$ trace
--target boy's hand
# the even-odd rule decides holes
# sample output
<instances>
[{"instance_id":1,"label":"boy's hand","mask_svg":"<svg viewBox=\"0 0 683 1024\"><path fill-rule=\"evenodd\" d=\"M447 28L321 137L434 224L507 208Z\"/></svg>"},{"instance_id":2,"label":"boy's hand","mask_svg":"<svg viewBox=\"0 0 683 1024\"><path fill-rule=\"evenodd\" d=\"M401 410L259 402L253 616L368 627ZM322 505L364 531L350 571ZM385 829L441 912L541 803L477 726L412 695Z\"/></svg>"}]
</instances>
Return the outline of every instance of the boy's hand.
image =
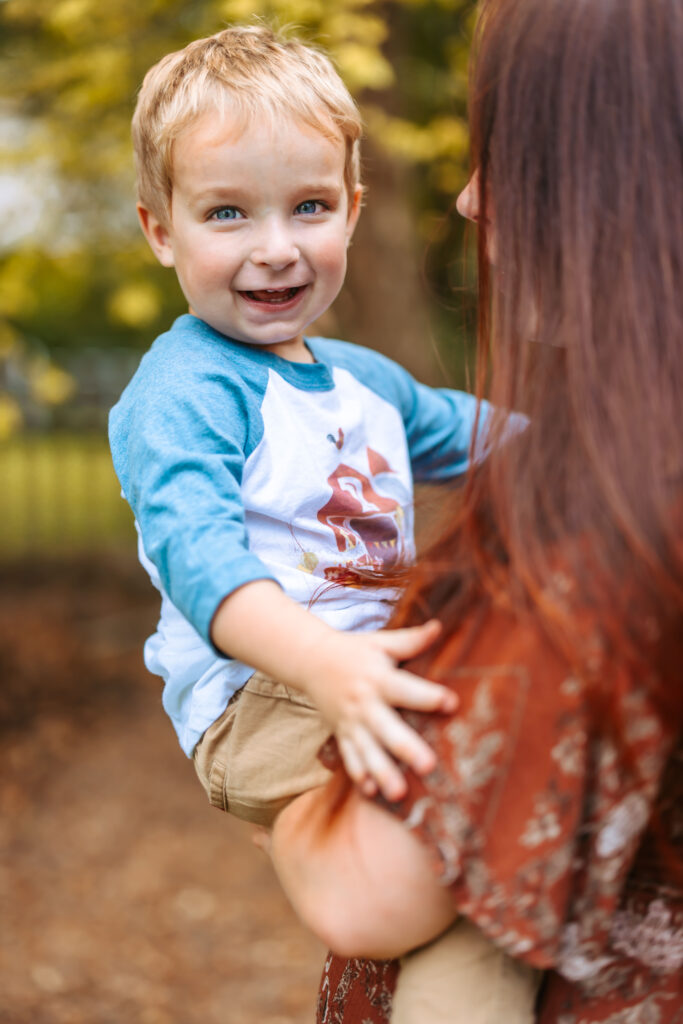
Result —
<instances>
[{"instance_id":1,"label":"boy's hand","mask_svg":"<svg viewBox=\"0 0 683 1024\"><path fill-rule=\"evenodd\" d=\"M406 781L391 755L422 775L435 767L436 755L420 736L406 724L394 708L448 712L455 710L457 699L446 687L424 680L397 666L400 661L416 656L429 647L440 634L440 624L434 620L415 628L362 633L342 633L332 628L288 597L273 580L258 580L245 585L224 599L214 617L210 631L216 648L309 695L336 734L341 754L350 777L370 796L379 789L390 802L400 799L406 792Z\"/></svg>"},{"instance_id":2,"label":"boy's hand","mask_svg":"<svg viewBox=\"0 0 683 1024\"><path fill-rule=\"evenodd\" d=\"M424 680L396 666L398 662L415 656L430 646L440 634L440 624L433 620L419 627L360 634L340 633L312 658L302 686L334 730L342 758L349 774L366 795L373 795L379 789L386 800L395 801L405 795L407 787L403 774L391 755L408 765L418 774L426 774L434 768L437 759L431 748L393 709L398 707L426 711L453 712L457 705L457 697L443 686Z\"/></svg>"}]
</instances>

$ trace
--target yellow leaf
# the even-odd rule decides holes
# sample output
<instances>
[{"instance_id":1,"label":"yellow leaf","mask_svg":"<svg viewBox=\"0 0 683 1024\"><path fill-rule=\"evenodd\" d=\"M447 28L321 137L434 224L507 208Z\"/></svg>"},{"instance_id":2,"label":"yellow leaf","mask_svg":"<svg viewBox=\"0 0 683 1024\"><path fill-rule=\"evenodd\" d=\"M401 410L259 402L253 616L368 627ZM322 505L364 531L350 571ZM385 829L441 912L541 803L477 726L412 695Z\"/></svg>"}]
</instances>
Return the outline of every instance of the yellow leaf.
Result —
<instances>
[{"instance_id":1,"label":"yellow leaf","mask_svg":"<svg viewBox=\"0 0 683 1024\"><path fill-rule=\"evenodd\" d=\"M31 368L30 379L31 392L34 399L44 405L58 405L62 404L72 397L76 390L76 383L73 377L61 368L42 360L37 360Z\"/></svg>"},{"instance_id":2,"label":"yellow leaf","mask_svg":"<svg viewBox=\"0 0 683 1024\"><path fill-rule=\"evenodd\" d=\"M369 88L377 90L387 88L394 80L394 73L390 64L376 48L350 42L336 46L333 51L333 55L338 65L341 74L345 82L352 92L364 88Z\"/></svg>"},{"instance_id":3,"label":"yellow leaf","mask_svg":"<svg viewBox=\"0 0 683 1024\"><path fill-rule=\"evenodd\" d=\"M272 12L280 22L289 23L312 24L318 22L324 17L325 5L321 0L271 0L268 13Z\"/></svg>"},{"instance_id":4,"label":"yellow leaf","mask_svg":"<svg viewBox=\"0 0 683 1024\"><path fill-rule=\"evenodd\" d=\"M17 348L20 337L18 333L14 327L4 320L0 320L0 359L5 359L11 355Z\"/></svg>"},{"instance_id":5,"label":"yellow leaf","mask_svg":"<svg viewBox=\"0 0 683 1024\"><path fill-rule=\"evenodd\" d=\"M146 326L155 320L161 310L161 297L157 287L145 281L137 281L125 284L116 290L110 298L108 305L109 313L112 318L129 327L137 328Z\"/></svg>"},{"instance_id":6,"label":"yellow leaf","mask_svg":"<svg viewBox=\"0 0 683 1024\"><path fill-rule=\"evenodd\" d=\"M10 438L14 434L19 431L23 423L23 415L20 407L17 401L7 394L0 394L0 441L4 441Z\"/></svg>"},{"instance_id":7,"label":"yellow leaf","mask_svg":"<svg viewBox=\"0 0 683 1024\"><path fill-rule=\"evenodd\" d=\"M90 0L63 0L53 6L47 20L51 27L65 35L70 35L74 29L81 31L83 26L89 24L91 13L91 7Z\"/></svg>"},{"instance_id":8,"label":"yellow leaf","mask_svg":"<svg viewBox=\"0 0 683 1024\"><path fill-rule=\"evenodd\" d=\"M373 108L366 112L367 125L374 136L395 155L410 161L426 163L441 159L461 159L468 149L468 134L466 124L461 119L453 117L436 118L427 125L419 125L403 119L388 117L383 111Z\"/></svg>"},{"instance_id":9,"label":"yellow leaf","mask_svg":"<svg viewBox=\"0 0 683 1024\"><path fill-rule=\"evenodd\" d=\"M225 0L225 2L218 4L216 8L217 19L224 19L229 23L246 21L256 16L263 16L267 13L266 9L269 5L265 2L258 3L258 0Z\"/></svg>"},{"instance_id":10,"label":"yellow leaf","mask_svg":"<svg viewBox=\"0 0 683 1024\"><path fill-rule=\"evenodd\" d=\"M385 21L378 17L367 14L360 14L348 10L336 12L330 17L325 20L322 26L322 33L331 39L333 48L336 41L350 40L354 39L362 42L365 47L378 46L385 40L388 34L388 27Z\"/></svg>"},{"instance_id":11,"label":"yellow leaf","mask_svg":"<svg viewBox=\"0 0 683 1024\"><path fill-rule=\"evenodd\" d=\"M33 312L38 302L37 297L38 293L31 279L30 272L32 268L30 259L22 259L22 253L12 254L0 269L0 315L15 316Z\"/></svg>"},{"instance_id":12,"label":"yellow leaf","mask_svg":"<svg viewBox=\"0 0 683 1024\"><path fill-rule=\"evenodd\" d=\"M249 22L255 17L263 17L281 24L314 24L320 21L324 14L324 5L321 0L225 0L217 6L217 14L230 23L239 22Z\"/></svg>"},{"instance_id":13,"label":"yellow leaf","mask_svg":"<svg viewBox=\"0 0 683 1024\"><path fill-rule=\"evenodd\" d=\"M459 163L447 161L439 164L434 168L433 179L439 190L446 194L457 195L465 187L468 175L467 170Z\"/></svg>"}]
</instances>

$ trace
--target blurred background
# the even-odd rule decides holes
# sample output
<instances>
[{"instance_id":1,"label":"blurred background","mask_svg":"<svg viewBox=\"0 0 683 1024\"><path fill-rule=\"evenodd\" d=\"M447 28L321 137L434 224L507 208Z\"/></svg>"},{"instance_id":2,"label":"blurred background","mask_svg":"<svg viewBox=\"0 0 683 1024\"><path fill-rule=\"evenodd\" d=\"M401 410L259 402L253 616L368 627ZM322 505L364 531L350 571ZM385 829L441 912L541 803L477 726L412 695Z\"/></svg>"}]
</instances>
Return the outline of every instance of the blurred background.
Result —
<instances>
[{"instance_id":1,"label":"blurred background","mask_svg":"<svg viewBox=\"0 0 683 1024\"><path fill-rule=\"evenodd\" d=\"M472 253L466 256L453 200L467 178L466 60L475 9L470 0L0 0L0 556L3 584L0 596L0 724L4 753L0 779L0 1022L91 1022L299 1024L310 1020L322 952L293 919L244 830L209 809L160 709L160 683L145 673L140 648L156 617L157 601L135 560L134 531L110 464L106 438L106 415L152 340L185 308L173 273L158 266L136 225L129 126L138 87L148 67L166 53L230 23L261 16L289 25L330 52L361 107L366 126L363 154L366 206L353 242L345 291L314 330L381 349L428 383L467 387L474 323Z\"/></svg>"}]
</instances>

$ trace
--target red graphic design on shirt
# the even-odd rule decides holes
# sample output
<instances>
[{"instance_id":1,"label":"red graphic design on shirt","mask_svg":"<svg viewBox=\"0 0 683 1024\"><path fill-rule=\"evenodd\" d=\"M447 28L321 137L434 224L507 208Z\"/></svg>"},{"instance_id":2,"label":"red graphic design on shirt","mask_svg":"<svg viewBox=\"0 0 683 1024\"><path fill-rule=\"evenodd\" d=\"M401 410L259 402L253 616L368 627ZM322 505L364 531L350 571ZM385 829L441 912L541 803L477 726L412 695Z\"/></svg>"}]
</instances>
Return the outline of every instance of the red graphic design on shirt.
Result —
<instances>
[{"instance_id":1,"label":"red graphic design on shirt","mask_svg":"<svg viewBox=\"0 0 683 1024\"><path fill-rule=\"evenodd\" d=\"M327 478L332 491L330 499L317 514L318 520L333 531L338 552L349 555L347 560L325 569L325 578L350 585L358 578L352 569L363 567L380 569L395 566L403 556L405 548L404 513L401 504L393 497L379 493L377 477L394 472L385 458L368 447L367 452L370 477L343 463Z\"/></svg>"}]
</instances>

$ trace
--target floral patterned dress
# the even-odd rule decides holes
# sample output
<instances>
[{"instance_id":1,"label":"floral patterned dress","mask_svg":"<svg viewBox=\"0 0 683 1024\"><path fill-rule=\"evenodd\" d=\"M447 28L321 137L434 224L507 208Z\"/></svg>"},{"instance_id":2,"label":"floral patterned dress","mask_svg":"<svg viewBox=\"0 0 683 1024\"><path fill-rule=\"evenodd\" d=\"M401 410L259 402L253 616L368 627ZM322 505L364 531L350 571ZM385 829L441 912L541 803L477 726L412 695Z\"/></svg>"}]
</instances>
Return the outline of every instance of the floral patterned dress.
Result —
<instances>
[{"instance_id":1,"label":"floral patterned dress","mask_svg":"<svg viewBox=\"0 0 683 1024\"><path fill-rule=\"evenodd\" d=\"M598 634L587 625L584 636L592 672L610 675L611 689L621 716L619 744L601 724L601 716L582 681L572 675L565 660L534 623L523 624L498 609L472 620L442 649L425 674L455 688L461 705L455 717L407 715L440 756L437 769L425 779L410 776L408 797L390 808L430 847L440 882L450 888L456 908L509 954L547 971L539 996L537 1021L545 1024L683 1024L683 750L679 734L655 710L648 681L610 667ZM398 963L340 959L330 954L325 965L318 1002L318 1024L387 1024ZM671 679L676 679L681 666L671 665Z\"/></svg>"}]
</instances>

